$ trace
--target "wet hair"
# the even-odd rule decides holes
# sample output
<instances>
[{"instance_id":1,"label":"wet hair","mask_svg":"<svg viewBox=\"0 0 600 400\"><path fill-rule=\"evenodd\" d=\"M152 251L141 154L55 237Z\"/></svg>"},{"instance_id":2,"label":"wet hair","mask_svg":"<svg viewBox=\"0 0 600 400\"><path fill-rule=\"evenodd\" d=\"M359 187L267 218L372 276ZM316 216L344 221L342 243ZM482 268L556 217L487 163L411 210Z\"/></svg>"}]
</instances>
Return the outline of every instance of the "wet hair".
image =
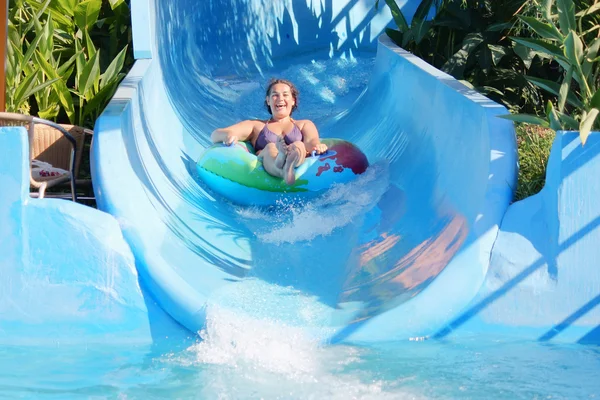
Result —
<instances>
[{"instance_id":1,"label":"wet hair","mask_svg":"<svg viewBox=\"0 0 600 400\"><path fill-rule=\"evenodd\" d=\"M292 108L290 115L297 109L298 105L298 100L299 92L293 83L287 80L283 79L274 79L276 78L270 80L266 90L266 97L269 97L272 87L277 84L284 84L290 87L291 94L295 102L294 106ZM265 106L269 114L273 115L270 107L268 103L265 98Z\"/></svg>"}]
</instances>

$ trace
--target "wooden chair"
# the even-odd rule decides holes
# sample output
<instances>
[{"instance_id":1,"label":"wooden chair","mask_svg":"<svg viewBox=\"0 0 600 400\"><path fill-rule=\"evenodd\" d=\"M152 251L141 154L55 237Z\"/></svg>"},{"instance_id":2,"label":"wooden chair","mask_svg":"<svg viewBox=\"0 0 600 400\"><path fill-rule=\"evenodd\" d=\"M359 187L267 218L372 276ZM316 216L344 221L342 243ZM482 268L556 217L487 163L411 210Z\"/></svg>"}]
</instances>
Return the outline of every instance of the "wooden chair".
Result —
<instances>
[{"instance_id":1,"label":"wooden chair","mask_svg":"<svg viewBox=\"0 0 600 400\"><path fill-rule=\"evenodd\" d=\"M44 198L46 189L69 181L71 193L70 197L73 201L77 201L76 185L86 134L92 134L92 131L78 126L57 124L51 121L23 114L0 112L0 126L26 126L28 132L30 155L29 160L31 165L32 161L37 160L50 164L55 168L59 168L69 172L58 176L36 177L35 180L30 170L30 184L32 189L36 189L38 193L32 193L32 197Z\"/></svg>"}]
</instances>

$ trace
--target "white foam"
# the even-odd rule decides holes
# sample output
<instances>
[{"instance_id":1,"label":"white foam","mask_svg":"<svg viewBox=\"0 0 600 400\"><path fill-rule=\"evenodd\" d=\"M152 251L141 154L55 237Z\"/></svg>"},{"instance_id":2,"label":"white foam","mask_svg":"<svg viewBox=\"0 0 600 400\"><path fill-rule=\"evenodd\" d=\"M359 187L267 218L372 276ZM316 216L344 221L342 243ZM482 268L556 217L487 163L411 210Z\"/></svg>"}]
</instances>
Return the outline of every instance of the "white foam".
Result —
<instances>
[{"instance_id":1,"label":"white foam","mask_svg":"<svg viewBox=\"0 0 600 400\"><path fill-rule=\"evenodd\" d=\"M301 330L270 320L258 320L215 306L207 308L207 326L201 333L202 341L192 346L183 354L174 356L167 362L202 368L204 382L201 398L243 399L248 398L323 399L415 399L416 395L396 386L400 381L388 382L374 378L367 372L353 368L356 364L360 364L365 350L347 346L324 347Z\"/></svg>"},{"instance_id":2,"label":"white foam","mask_svg":"<svg viewBox=\"0 0 600 400\"><path fill-rule=\"evenodd\" d=\"M280 244L285 243L294 243L300 241L309 241L317 237L330 235L337 229L359 221L359 217L375 206L388 187L389 181L388 171L385 164L375 164L353 182L341 185L336 185L320 198L310 202L283 207L274 213L268 213L255 209L247 209L238 211L240 215L250 219L268 219L272 222L266 230L255 232L258 239L266 243Z\"/></svg>"}]
</instances>

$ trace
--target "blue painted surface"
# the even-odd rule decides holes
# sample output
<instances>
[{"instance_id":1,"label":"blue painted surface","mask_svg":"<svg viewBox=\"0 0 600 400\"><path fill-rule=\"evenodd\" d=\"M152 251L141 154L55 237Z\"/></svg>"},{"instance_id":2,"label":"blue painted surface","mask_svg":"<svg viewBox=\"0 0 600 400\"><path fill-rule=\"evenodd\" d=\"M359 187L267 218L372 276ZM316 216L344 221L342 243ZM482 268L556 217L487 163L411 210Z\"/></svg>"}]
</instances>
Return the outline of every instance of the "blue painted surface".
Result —
<instances>
[{"instance_id":1,"label":"blue painted surface","mask_svg":"<svg viewBox=\"0 0 600 400\"><path fill-rule=\"evenodd\" d=\"M132 30L134 49L134 59L148 59L152 58L152 42L153 33L149 10L150 10L149 5L150 0L132 0L130 4L131 10L135 10L131 14Z\"/></svg>"},{"instance_id":2,"label":"blue painted surface","mask_svg":"<svg viewBox=\"0 0 600 400\"><path fill-rule=\"evenodd\" d=\"M2 154L0 165L0 255L0 343L14 345L84 343L126 343L149 344L160 341L169 335L181 337L184 332L151 300L144 296L138 282L133 255L123 238L116 220L109 215L88 207L65 200L49 199L33 199L29 197L29 173L27 136L25 128L0 128L0 147Z\"/></svg>"},{"instance_id":3,"label":"blue painted surface","mask_svg":"<svg viewBox=\"0 0 600 400\"><path fill-rule=\"evenodd\" d=\"M138 61L95 127L92 167L99 207L117 217L136 258L141 280L164 310L193 332L203 327L212 306L236 307L257 317L276 317L290 324L306 326L327 341L381 341L428 335L441 328L471 301L483 283L498 225L511 198L516 176L515 138L511 123L494 117L508 111L400 49L379 36L391 19L386 7L375 13L372 1L335 1L308 5L303 1L262 1L196 2L183 0L176 2L151 2L147 11L154 25L153 59ZM382 187L355 217L328 233L290 243L262 240L242 211L203 190L193 179L194 164L209 143L211 130L253 116L243 115L228 82L266 83L267 77L282 73L290 61L335 59L376 50L377 55L368 86L340 112L322 115L316 122L323 136L334 136L356 143L378 167L371 170ZM339 217L337 206L322 209L317 218ZM307 317L298 311L309 304L317 316ZM328 108L316 98L315 109ZM261 223L270 224L268 215Z\"/></svg>"},{"instance_id":4,"label":"blue painted surface","mask_svg":"<svg viewBox=\"0 0 600 400\"><path fill-rule=\"evenodd\" d=\"M546 183L542 191L536 195L511 205L505 217L493 251L489 273L479 294L470 307L450 325L452 329L479 332L482 326L493 326L495 330L516 335L522 335L542 341L552 340L587 343L600 343L600 270L597 265L600 258L600 208L597 204L600 188L595 179L600 168L600 133L592 133L583 147L577 132L558 132L553 144L551 156L548 163Z\"/></svg>"}]
</instances>

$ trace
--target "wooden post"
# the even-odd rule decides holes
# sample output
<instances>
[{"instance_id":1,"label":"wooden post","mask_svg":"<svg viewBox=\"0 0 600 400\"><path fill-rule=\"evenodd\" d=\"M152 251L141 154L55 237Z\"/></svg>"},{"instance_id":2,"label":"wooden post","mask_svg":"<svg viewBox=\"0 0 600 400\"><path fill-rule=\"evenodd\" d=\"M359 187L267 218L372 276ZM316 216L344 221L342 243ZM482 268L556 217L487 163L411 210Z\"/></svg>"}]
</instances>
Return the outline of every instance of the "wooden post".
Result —
<instances>
[{"instance_id":1,"label":"wooden post","mask_svg":"<svg viewBox=\"0 0 600 400\"><path fill-rule=\"evenodd\" d=\"M0 0L0 111L5 111L6 97L6 78L5 76L6 60L7 32L8 20L7 22L8 14L8 0Z\"/></svg>"}]
</instances>

